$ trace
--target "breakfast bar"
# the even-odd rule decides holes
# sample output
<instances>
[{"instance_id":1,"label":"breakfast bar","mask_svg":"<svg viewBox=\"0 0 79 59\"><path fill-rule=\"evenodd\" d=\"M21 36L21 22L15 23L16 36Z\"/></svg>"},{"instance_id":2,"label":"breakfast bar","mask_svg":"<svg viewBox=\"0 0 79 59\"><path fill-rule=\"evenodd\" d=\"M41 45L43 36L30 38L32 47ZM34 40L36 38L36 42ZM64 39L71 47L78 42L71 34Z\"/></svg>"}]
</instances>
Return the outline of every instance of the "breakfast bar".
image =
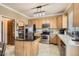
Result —
<instances>
[{"instance_id":1,"label":"breakfast bar","mask_svg":"<svg viewBox=\"0 0 79 59\"><path fill-rule=\"evenodd\" d=\"M15 55L18 56L36 56L38 53L39 49L39 45L40 37L36 37L35 40L31 41L21 40L21 38L17 38L15 41Z\"/></svg>"}]
</instances>

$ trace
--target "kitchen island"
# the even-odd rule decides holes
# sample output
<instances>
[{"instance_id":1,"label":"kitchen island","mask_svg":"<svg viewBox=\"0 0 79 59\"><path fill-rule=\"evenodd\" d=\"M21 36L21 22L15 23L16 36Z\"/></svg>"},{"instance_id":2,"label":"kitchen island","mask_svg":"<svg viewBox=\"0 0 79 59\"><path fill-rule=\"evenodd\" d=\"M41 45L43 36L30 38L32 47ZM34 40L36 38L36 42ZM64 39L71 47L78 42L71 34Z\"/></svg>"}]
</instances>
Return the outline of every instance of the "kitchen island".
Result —
<instances>
[{"instance_id":1,"label":"kitchen island","mask_svg":"<svg viewBox=\"0 0 79 59\"><path fill-rule=\"evenodd\" d=\"M67 34L63 34L55 33L50 36L51 40L50 38L50 43L55 44L58 46L60 54L60 56L79 56L79 41L74 41L71 39L75 39Z\"/></svg>"},{"instance_id":2,"label":"kitchen island","mask_svg":"<svg viewBox=\"0 0 79 59\"><path fill-rule=\"evenodd\" d=\"M40 37L36 37L35 40L31 41L21 40L23 39L17 38L15 41L15 55L18 56L36 56L38 53L39 49L39 45Z\"/></svg>"},{"instance_id":3,"label":"kitchen island","mask_svg":"<svg viewBox=\"0 0 79 59\"><path fill-rule=\"evenodd\" d=\"M73 37L70 36L66 34L67 35L58 34L59 40L60 38L59 45L60 46L63 48L62 49L60 48L61 49L60 53L61 52L65 53L66 56L79 56L79 41L72 41ZM64 46L62 43L61 45L61 40L64 44ZM62 46L63 46L64 47L62 47ZM63 52L63 50L64 50L64 51Z\"/></svg>"}]
</instances>

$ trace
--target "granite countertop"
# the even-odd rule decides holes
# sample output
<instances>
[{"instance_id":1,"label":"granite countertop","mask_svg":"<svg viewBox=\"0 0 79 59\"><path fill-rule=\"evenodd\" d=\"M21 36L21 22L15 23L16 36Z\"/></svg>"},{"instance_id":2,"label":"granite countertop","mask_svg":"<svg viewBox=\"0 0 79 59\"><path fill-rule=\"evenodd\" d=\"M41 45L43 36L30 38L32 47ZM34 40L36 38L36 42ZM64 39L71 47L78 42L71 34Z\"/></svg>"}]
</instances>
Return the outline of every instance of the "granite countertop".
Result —
<instances>
[{"instance_id":1,"label":"granite countertop","mask_svg":"<svg viewBox=\"0 0 79 59\"><path fill-rule=\"evenodd\" d=\"M60 38L65 44L67 46L79 46L79 41L72 41L73 37L70 36L66 34L62 35L64 34L57 34Z\"/></svg>"},{"instance_id":2,"label":"granite countertop","mask_svg":"<svg viewBox=\"0 0 79 59\"><path fill-rule=\"evenodd\" d=\"M34 40L25 40L21 38L18 38L17 36L16 41L34 41L39 38L41 38L37 36L36 35Z\"/></svg>"}]
</instances>

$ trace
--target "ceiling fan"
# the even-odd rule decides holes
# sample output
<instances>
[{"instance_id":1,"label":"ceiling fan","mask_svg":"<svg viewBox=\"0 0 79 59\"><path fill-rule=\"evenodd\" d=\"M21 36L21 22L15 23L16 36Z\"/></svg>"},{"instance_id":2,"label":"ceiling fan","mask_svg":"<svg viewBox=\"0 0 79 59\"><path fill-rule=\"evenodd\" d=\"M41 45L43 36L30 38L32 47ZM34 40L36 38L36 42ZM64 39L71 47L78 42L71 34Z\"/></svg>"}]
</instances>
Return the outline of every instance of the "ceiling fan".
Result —
<instances>
[{"instance_id":1,"label":"ceiling fan","mask_svg":"<svg viewBox=\"0 0 79 59\"><path fill-rule=\"evenodd\" d=\"M46 4L42 5L32 8L30 9L36 9L44 7L49 5L50 4Z\"/></svg>"}]
</instances>

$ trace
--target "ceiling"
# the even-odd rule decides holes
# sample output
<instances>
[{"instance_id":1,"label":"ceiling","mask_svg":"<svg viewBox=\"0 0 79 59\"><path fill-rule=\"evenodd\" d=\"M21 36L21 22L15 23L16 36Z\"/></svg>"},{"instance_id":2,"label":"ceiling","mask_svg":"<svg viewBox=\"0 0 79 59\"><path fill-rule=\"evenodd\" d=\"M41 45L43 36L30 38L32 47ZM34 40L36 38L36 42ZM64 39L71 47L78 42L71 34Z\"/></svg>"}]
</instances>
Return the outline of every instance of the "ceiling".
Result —
<instances>
[{"instance_id":1,"label":"ceiling","mask_svg":"<svg viewBox=\"0 0 79 59\"><path fill-rule=\"evenodd\" d=\"M32 8L42 5L49 4L46 6L42 7L42 10L46 12L46 15L44 16L53 15L51 14L56 14L63 13L69 4L70 3L2 3L5 5L23 14L31 18L35 17L34 16L33 14L36 10L37 9L32 9Z\"/></svg>"}]
</instances>

